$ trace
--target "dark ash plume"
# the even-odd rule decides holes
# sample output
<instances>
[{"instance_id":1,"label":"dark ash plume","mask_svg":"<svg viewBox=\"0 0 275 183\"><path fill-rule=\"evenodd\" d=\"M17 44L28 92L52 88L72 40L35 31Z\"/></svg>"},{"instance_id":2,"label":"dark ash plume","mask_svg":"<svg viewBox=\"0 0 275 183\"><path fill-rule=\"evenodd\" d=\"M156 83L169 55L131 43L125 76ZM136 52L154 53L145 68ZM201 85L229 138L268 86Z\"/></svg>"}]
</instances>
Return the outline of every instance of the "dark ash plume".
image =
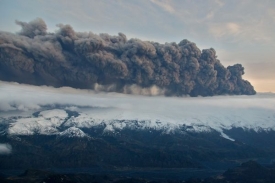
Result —
<instances>
[{"instance_id":1,"label":"dark ash plume","mask_svg":"<svg viewBox=\"0 0 275 183\"><path fill-rule=\"evenodd\" d=\"M87 88L96 89L101 88L110 91L132 93L129 88L141 87L140 89L156 88L161 90L167 95L173 95L180 96L184 95L197 96L207 96L229 94L244 94L251 95L256 93L253 87L249 82L242 79L244 72L242 65L238 64L225 68L217 58L214 48L206 49L201 51L195 44L187 40L183 40L179 43L167 43L163 44L135 39L128 40L124 34L120 33L116 36L105 34L96 35L91 32L77 32L69 25L58 24L59 30L55 33L48 33L46 24L42 19L38 18L28 23L17 21L15 22L23 28L20 32L16 34L5 32L0 32L0 80L13 81L35 85L68 86L80 88Z\"/></svg>"},{"instance_id":2,"label":"dark ash plume","mask_svg":"<svg viewBox=\"0 0 275 183\"><path fill-rule=\"evenodd\" d=\"M38 18L28 23L15 20L17 21L14 22L22 27L22 29L19 33L19 35L23 35L28 37L33 38L38 35L46 35L47 31L47 28L46 23L40 18Z\"/></svg>"}]
</instances>

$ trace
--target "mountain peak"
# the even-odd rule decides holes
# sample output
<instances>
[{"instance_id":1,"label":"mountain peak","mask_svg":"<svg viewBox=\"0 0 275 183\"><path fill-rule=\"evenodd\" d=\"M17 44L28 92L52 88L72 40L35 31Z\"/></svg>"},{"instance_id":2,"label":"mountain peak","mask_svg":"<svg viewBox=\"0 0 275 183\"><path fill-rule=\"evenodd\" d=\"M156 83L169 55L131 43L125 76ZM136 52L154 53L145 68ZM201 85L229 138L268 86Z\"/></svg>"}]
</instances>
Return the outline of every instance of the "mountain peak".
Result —
<instances>
[{"instance_id":1,"label":"mountain peak","mask_svg":"<svg viewBox=\"0 0 275 183\"><path fill-rule=\"evenodd\" d=\"M71 127L67 129L60 133L58 134L61 136L65 136L70 138L75 137L81 137L81 138L85 137L89 137L88 135L84 133L81 129L75 127Z\"/></svg>"}]
</instances>

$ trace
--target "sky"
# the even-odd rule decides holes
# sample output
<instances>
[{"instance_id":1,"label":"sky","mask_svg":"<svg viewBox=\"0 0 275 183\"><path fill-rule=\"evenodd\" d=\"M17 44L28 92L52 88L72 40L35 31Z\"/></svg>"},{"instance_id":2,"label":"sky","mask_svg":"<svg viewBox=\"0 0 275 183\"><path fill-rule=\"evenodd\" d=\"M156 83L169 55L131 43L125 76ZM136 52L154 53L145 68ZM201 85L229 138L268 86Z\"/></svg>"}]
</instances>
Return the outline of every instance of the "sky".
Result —
<instances>
[{"instance_id":1,"label":"sky","mask_svg":"<svg viewBox=\"0 0 275 183\"><path fill-rule=\"evenodd\" d=\"M200 49L214 48L221 63L226 66L241 63L245 68L245 73L244 78L250 81L255 88L257 92L275 92L275 33L275 1L273 0L203 0L91 0L80 0L76 1L58 0L0 0L0 31L18 32L21 28L14 23L17 20L28 22L38 17L43 19L46 23L48 27L48 32L53 32L58 29L55 25L60 23L69 24L78 32L107 33L111 35L117 35L118 32L123 32L128 38L138 38L143 40L154 41L162 43L169 42L174 42L178 43L184 39L195 42Z\"/></svg>"}]
</instances>

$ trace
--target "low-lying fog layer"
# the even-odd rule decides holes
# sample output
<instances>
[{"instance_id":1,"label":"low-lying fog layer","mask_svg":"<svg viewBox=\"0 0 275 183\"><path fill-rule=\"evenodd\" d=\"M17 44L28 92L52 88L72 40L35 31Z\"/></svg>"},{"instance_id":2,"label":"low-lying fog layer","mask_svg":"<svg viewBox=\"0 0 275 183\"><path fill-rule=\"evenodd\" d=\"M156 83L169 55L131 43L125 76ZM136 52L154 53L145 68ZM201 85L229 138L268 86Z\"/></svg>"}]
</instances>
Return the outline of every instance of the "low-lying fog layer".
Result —
<instances>
[{"instance_id":1,"label":"low-lying fog layer","mask_svg":"<svg viewBox=\"0 0 275 183\"><path fill-rule=\"evenodd\" d=\"M108 128L113 129L115 128L114 122L109 123L114 126L108 126L108 121L115 120L144 120L151 121L145 125L153 128L161 122L161 124L171 126L185 125L198 126L206 126L218 131L222 132L222 129L229 129L233 127L239 127L257 130L275 130L275 94L271 93L261 93L254 96L233 96L199 97L194 98L190 97L175 97L153 96L154 97L135 95L130 95L114 93L98 93L91 90L81 90L67 87L59 88L55 88L44 86L39 87L14 83L0 82L0 117L4 118L9 116L18 114L30 116L35 111L39 111L41 107L47 105L58 104L67 106L64 110L46 111L40 114L40 119L39 125L44 122L40 120L44 115L43 119L48 119L52 116L45 117L49 113L54 116L59 116L59 120L65 118L66 114L65 110L77 111L80 115L72 120L71 118L71 123L78 127L84 127L80 125L84 120L86 127L88 119L100 120L105 122ZM33 118L28 120L18 120L21 124L26 123L34 123L38 121L33 115ZM44 120L48 124L54 121Z\"/></svg>"},{"instance_id":2,"label":"low-lying fog layer","mask_svg":"<svg viewBox=\"0 0 275 183\"><path fill-rule=\"evenodd\" d=\"M5 154L10 154L12 150L12 147L8 144L4 144L0 143L0 155Z\"/></svg>"}]
</instances>

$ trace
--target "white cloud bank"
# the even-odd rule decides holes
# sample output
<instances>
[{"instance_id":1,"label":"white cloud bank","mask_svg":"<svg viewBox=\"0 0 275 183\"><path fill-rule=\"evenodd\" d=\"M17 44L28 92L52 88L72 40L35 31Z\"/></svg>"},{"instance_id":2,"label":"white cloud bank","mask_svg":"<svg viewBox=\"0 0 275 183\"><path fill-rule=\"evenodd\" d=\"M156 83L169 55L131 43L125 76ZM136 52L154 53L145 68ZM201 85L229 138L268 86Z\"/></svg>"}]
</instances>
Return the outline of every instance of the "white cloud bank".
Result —
<instances>
[{"instance_id":1,"label":"white cloud bank","mask_svg":"<svg viewBox=\"0 0 275 183\"><path fill-rule=\"evenodd\" d=\"M12 83L0 82L0 120L13 116L25 114L26 118L21 118L14 121L10 128L10 133L14 133L33 134L32 129L40 128L41 134L54 133L59 133L56 127L67 117L67 113L62 109L55 109L52 111L44 111L37 117L31 115L34 111L39 111L42 105L63 104L68 106L64 109L69 109L81 113L78 117L69 119L64 125L68 127L74 126L79 128L88 127L92 127L104 123L106 126L106 131L119 130L126 127L132 128L131 120L139 120L139 128L144 129L152 128L157 130L164 129L168 131L179 128L183 125L192 126L194 131L209 131L209 129L213 129L219 132L224 136L223 130L235 127L240 127L246 129L252 129L256 131L263 130L267 131L271 130L275 130L275 94L271 93L259 94L252 96L229 96L199 97L195 98L189 97L175 97L130 95L114 93L99 93L89 90L82 90L65 87L61 88L55 88L43 86L34 86ZM127 120L124 122L117 122L114 120ZM91 108L82 108L87 106Z\"/></svg>"}]
</instances>

